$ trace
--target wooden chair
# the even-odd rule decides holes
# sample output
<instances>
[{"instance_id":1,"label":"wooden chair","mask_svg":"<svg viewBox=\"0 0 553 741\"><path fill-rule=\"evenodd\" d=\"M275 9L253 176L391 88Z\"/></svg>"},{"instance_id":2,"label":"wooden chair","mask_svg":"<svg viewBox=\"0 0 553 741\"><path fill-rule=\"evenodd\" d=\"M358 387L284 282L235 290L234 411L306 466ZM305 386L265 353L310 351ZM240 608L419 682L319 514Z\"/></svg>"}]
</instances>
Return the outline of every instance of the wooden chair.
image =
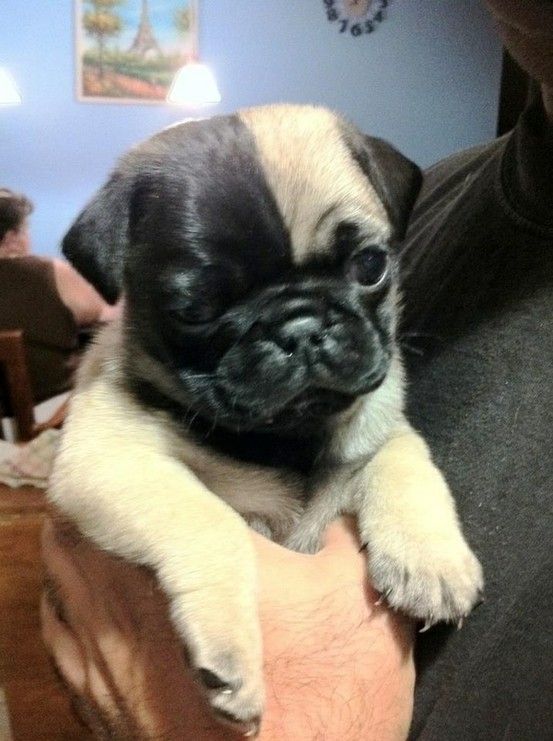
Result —
<instances>
[{"instance_id":1,"label":"wooden chair","mask_svg":"<svg viewBox=\"0 0 553 741\"><path fill-rule=\"evenodd\" d=\"M23 335L21 330L0 331L0 388L8 405L8 415L13 417L16 430L16 442L23 442L29 441L45 429L61 426L65 417L66 406L64 403L45 423L37 424L35 420L33 394L26 359Z\"/></svg>"}]
</instances>

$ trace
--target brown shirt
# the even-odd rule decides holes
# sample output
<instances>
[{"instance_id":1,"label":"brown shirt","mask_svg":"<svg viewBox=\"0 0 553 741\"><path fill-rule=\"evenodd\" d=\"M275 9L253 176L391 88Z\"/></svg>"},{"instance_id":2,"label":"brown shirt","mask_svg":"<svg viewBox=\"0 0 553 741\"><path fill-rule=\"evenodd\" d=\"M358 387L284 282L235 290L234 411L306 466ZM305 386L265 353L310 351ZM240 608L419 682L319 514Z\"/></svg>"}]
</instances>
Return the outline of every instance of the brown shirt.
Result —
<instances>
[{"instance_id":1,"label":"brown shirt","mask_svg":"<svg viewBox=\"0 0 553 741\"><path fill-rule=\"evenodd\" d=\"M67 390L71 385L78 344L77 326L71 312L60 299L56 286L52 261L32 256L13 258L0 258L0 330L19 329L23 331L35 401L38 402Z\"/></svg>"}]
</instances>

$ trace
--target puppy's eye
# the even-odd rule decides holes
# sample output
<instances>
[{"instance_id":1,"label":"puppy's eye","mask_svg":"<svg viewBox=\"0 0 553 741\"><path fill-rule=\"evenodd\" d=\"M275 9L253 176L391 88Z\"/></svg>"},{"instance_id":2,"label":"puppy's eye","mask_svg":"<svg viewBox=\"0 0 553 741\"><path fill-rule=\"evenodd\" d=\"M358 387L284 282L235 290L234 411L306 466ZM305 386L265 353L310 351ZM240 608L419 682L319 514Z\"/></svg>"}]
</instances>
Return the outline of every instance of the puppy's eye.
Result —
<instances>
[{"instance_id":1,"label":"puppy's eye","mask_svg":"<svg viewBox=\"0 0 553 741\"><path fill-rule=\"evenodd\" d=\"M194 328L199 328L214 321L223 314L232 301L234 284L228 281L228 269L225 273L221 267L214 265L209 265L187 270L171 275L169 282L170 288L169 298L165 308L170 318L179 326L185 329Z\"/></svg>"},{"instance_id":2,"label":"puppy's eye","mask_svg":"<svg viewBox=\"0 0 553 741\"><path fill-rule=\"evenodd\" d=\"M225 302L225 296L223 291L216 292L207 285L194 288L193 295L190 295L190 291L183 291L170 303L174 304L166 307L167 312L172 321L184 328L188 327L205 325L215 320L224 312Z\"/></svg>"},{"instance_id":3,"label":"puppy's eye","mask_svg":"<svg viewBox=\"0 0 553 741\"><path fill-rule=\"evenodd\" d=\"M221 312L221 308L216 302L211 304L196 302L179 309L174 309L170 310L171 316L176 320L184 324L198 325L210 322L217 318Z\"/></svg>"},{"instance_id":4,"label":"puppy's eye","mask_svg":"<svg viewBox=\"0 0 553 741\"><path fill-rule=\"evenodd\" d=\"M348 278L364 286L374 288L383 284L389 275L389 262L387 254L379 247L375 245L364 248L353 255L350 260L347 270L347 274Z\"/></svg>"}]
</instances>

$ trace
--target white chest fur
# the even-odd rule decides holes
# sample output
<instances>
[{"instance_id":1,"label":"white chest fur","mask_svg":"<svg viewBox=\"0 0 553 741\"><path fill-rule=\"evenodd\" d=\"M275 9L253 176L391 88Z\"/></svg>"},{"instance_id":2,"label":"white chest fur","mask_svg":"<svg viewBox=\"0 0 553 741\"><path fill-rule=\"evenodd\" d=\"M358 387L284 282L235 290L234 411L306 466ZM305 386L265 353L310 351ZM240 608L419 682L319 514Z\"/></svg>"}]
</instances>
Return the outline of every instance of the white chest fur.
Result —
<instances>
[{"instance_id":1,"label":"white chest fur","mask_svg":"<svg viewBox=\"0 0 553 741\"><path fill-rule=\"evenodd\" d=\"M190 441L181 441L181 448L178 454L179 459L205 484L208 489L224 500L251 523L264 530L260 525L264 523L274 538L278 540L282 539L297 521L301 513L305 482L300 476L282 475L276 470L239 462L222 457Z\"/></svg>"}]
</instances>

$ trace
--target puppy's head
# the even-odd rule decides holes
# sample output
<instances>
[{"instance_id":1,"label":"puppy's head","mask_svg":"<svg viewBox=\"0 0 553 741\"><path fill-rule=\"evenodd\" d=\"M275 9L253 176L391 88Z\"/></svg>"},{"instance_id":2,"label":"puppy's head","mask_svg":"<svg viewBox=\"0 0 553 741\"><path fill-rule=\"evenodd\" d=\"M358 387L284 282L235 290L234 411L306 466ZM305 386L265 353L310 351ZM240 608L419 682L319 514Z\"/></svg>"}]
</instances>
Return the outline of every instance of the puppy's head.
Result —
<instances>
[{"instance_id":1,"label":"puppy's head","mask_svg":"<svg viewBox=\"0 0 553 741\"><path fill-rule=\"evenodd\" d=\"M311 431L359 396L377 388L386 375L393 350L395 323L395 244L402 236L420 184L420 170L386 143L364 135L326 109L294 106L273 106L171 127L128 153L109 181L82 213L64 240L63 252L109 301L125 291L128 360L136 372L137 358L147 358L141 373L189 411L233 430Z\"/></svg>"}]
</instances>

